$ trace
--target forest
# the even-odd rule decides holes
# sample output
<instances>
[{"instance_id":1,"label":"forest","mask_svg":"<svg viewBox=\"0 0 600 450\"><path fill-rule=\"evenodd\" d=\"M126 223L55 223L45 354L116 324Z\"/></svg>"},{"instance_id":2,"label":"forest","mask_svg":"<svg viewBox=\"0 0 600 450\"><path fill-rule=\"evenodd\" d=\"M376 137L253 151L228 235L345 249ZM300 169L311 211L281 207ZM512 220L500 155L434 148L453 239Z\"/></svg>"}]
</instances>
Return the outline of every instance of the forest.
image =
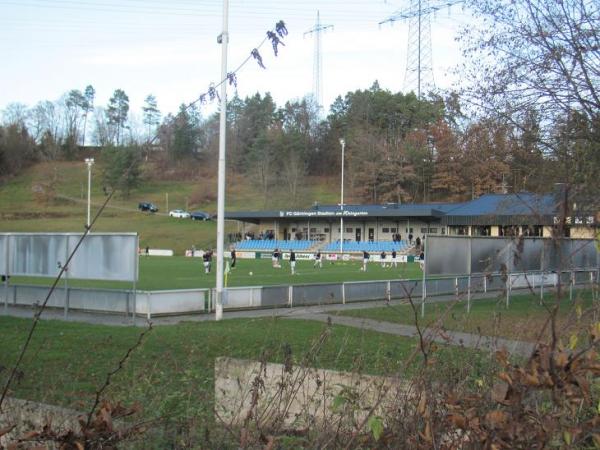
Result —
<instances>
[{"instance_id":1,"label":"forest","mask_svg":"<svg viewBox=\"0 0 600 450\"><path fill-rule=\"evenodd\" d=\"M461 36L465 58L460 70L462 81L455 89L431 92L418 98L414 93L393 92L381 87L376 80L367 88L339 95L327 111L317 105L311 95L277 105L268 92L240 98L235 90L227 101L227 170L254 179L268 204L268 192L274 188L286 191L292 204L300 203L298 188L311 176L338 178L341 170L341 138L345 141L345 169L350 196L364 203L453 201L471 199L490 192L549 192L555 183L567 183L590 202L600 188L600 40L598 10L588 1L575 2L567 8L560 2L525 1L511 2L508 8L502 1L475 1L469 6L485 26L465 30ZM0 179L17 175L23 168L40 160L79 159L83 147L97 147L109 161L104 181L110 184L119 182L126 191L134 189L141 171L128 171L128 180L122 181L123 168L143 164L144 156L153 155L168 164L193 164L216 171L219 134L218 112L204 116L202 102L183 103L176 114L161 114L156 96L149 94L139 112L130 111L127 92L116 88L107 105L95 105L95 88L91 85L69 91L56 101L43 100L31 107L16 102L3 109L0 130Z\"/></svg>"}]
</instances>

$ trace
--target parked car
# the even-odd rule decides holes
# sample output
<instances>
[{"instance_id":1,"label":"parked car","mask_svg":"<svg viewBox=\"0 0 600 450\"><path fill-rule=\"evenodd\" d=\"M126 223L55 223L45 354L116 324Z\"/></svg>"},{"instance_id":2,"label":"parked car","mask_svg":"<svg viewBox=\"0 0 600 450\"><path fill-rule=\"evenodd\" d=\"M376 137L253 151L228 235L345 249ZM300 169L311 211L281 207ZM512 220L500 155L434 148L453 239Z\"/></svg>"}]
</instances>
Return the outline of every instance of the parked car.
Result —
<instances>
[{"instance_id":1,"label":"parked car","mask_svg":"<svg viewBox=\"0 0 600 450\"><path fill-rule=\"evenodd\" d=\"M190 213L186 211L178 209L168 212L170 217L179 218L190 218Z\"/></svg>"},{"instance_id":2,"label":"parked car","mask_svg":"<svg viewBox=\"0 0 600 450\"><path fill-rule=\"evenodd\" d=\"M140 202L138 205L138 209L142 211L149 211L153 213L159 211L159 208L154 205L153 203L147 202Z\"/></svg>"},{"instance_id":3,"label":"parked car","mask_svg":"<svg viewBox=\"0 0 600 450\"><path fill-rule=\"evenodd\" d=\"M208 213L201 211L195 211L190 214L192 220L200 220L204 221L209 220L211 219L211 215Z\"/></svg>"}]
</instances>

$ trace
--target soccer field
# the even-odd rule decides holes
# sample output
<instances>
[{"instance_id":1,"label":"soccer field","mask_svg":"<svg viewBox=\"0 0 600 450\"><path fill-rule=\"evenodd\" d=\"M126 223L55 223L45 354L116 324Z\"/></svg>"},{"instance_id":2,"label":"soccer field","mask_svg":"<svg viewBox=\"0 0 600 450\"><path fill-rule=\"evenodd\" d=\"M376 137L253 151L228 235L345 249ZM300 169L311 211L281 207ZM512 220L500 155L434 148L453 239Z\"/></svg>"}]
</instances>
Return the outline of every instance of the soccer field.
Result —
<instances>
[{"instance_id":1,"label":"soccer field","mask_svg":"<svg viewBox=\"0 0 600 450\"><path fill-rule=\"evenodd\" d=\"M398 268L382 268L380 263L371 262L366 273L361 271L362 262L354 261L323 262L323 268L313 268L313 261L297 261L296 275L291 275L289 261L283 261L280 269L273 268L270 259L238 259L236 266L227 276L227 286L234 286L307 284L337 282L404 279L419 278L423 275L418 263L398 264ZM185 257L150 257L140 256L139 281L136 288L143 290L188 289L214 287L216 279L215 274L215 260L211 274L205 274L202 259ZM131 288L131 283L122 283L82 280L68 280L70 286L115 288ZM10 283L27 284L50 284L52 279L13 277Z\"/></svg>"}]
</instances>

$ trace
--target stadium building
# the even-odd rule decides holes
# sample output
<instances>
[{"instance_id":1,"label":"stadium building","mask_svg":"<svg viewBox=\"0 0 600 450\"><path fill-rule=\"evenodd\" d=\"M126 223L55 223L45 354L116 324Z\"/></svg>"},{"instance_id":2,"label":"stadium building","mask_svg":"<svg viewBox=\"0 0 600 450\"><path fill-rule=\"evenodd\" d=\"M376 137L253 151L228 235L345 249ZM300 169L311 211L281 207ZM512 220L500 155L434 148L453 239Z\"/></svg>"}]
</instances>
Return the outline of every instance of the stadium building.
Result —
<instances>
[{"instance_id":1,"label":"stadium building","mask_svg":"<svg viewBox=\"0 0 600 450\"><path fill-rule=\"evenodd\" d=\"M421 239L428 234L437 235L512 236L520 235L550 237L561 220L560 205L555 194L540 195L528 193L512 194L487 194L471 201L455 203L399 204L371 205L316 205L307 209L236 212L226 213L226 219L243 222L243 235L253 240L321 242L328 244L323 250L332 251L339 247L339 240L343 235L345 251L359 251L368 242L406 242L412 234L412 240ZM564 234L568 237L579 238L595 238L599 218L597 214L578 210L573 204L565 220ZM343 218L343 234L340 233L340 218Z\"/></svg>"}]
</instances>

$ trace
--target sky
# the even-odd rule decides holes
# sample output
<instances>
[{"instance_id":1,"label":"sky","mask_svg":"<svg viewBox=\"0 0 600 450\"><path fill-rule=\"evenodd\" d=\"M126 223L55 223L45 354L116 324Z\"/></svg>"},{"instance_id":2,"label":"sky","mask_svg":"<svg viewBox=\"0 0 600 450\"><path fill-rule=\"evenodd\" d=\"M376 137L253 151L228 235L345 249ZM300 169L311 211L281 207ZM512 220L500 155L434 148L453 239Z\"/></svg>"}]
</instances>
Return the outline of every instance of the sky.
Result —
<instances>
[{"instance_id":1,"label":"sky","mask_svg":"<svg viewBox=\"0 0 600 450\"><path fill-rule=\"evenodd\" d=\"M4 58L0 71L0 111L13 101L32 106L40 100L56 100L71 89L83 89L90 83L96 90L96 106L105 105L115 89L123 89L130 97L130 111L139 113L147 95L154 94L162 113L176 112L180 103L190 103L221 78L221 48L216 39L222 29L223 0L0 0L0 51ZM326 110L337 96L358 89L368 89L376 79L384 89L402 92L407 58L408 22L400 21L379 26L379 22L408 7L408 1L358 0L230 0L228 70L236 68L263 39L280 19L286 23L289 33L276 58L268 42L260 48L266 71L250 60L238 73L238 93L241 97L270 91L278 105L311 93L313 86L314 38L304 33L315 26L317 10L320 10L321 24L334 26L322 35L323 103ZM462 58L455 38L459 28L469 23L469 16L458 6L439 10L432 19L431 32L434 77L437 87L448 88L457 80L452 70Z\"/></svg>"}]
</instances>

